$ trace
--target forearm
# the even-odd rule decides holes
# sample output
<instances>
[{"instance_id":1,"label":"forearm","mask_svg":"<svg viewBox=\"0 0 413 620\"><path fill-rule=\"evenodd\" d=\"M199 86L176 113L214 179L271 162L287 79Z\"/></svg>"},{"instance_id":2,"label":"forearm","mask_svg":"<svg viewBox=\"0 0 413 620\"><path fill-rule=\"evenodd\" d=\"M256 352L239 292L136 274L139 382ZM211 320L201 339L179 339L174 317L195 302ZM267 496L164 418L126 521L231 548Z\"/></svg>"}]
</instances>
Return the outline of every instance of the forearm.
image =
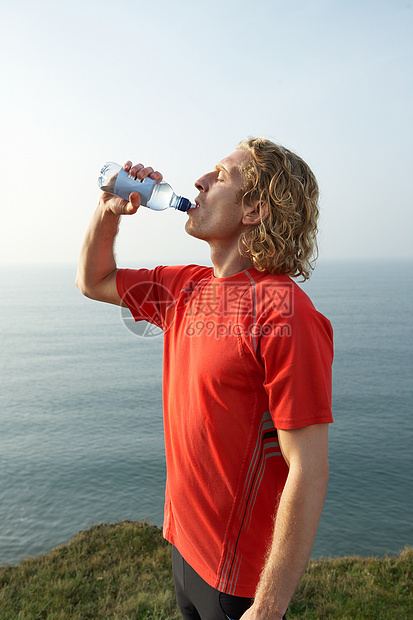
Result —
<instances>
[{"instance_id":1,"label":"forearm","mask_svg":"<svg viewBox=\"0 0 413 620\"><path fill-rule=\"evenodd\" d=\"M316 476L310 475L302 470L290 471L280 502L275 523L272 545L257 589L254 607L255 615L250 618L274 620L282 617L307 565L316 533L326 493L328 478L328 469L324 468Z\"/></svg>"},{"instance_id":2,"label":"forearm","mask_svg":"<svg viewBox=\"0 0 413 620\"><path fill-rule=\"evenodd\" d=\"M116 271L116 263L114 253L114 244L118 229L120 216L105 208L105 202L101 200L92 217L85 234L80 252L76 284L83 294L89 296L93 296L93 289L97 286L108 276Z\"/></svg>"},{"instance_id":3,"label":"forearm","mask_svg":"<svg viewBox=\"0 0 413 620\"><path fill-rule=\"evenodd\" d=\"M114 253L114 244L121 215L132 215L136 213L141 203L139 194L133 191L129 196L129 201L124 200L103 191L98 206L93 215L86 232L81 248L76 284L83 294L98 300L116 304L123 304L117 292L116 281L116 263ZM144 167L141 163L134 166L128 160L124 165L124 170L131 175L141 180L149 176L156 181L162 180L162 174L149 167Z\"/></svg>"}]
</instances>

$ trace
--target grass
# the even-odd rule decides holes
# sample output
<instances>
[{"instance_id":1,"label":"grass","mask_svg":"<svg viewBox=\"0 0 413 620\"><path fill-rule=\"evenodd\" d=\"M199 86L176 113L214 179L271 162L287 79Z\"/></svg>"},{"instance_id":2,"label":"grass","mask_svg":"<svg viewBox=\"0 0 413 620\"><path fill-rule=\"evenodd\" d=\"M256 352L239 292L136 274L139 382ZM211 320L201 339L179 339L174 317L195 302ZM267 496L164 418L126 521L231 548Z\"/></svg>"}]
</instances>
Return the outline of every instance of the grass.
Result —
<instances>
[{"instance_id":1,"label":"grass","mask_svg":"<svg viewBox=\"0 0 413 620\"><path fill-rule=\"evenodd\" d=\"M0 620L104 620L178 620L180 616L175 601L171 572L170 545L163 540L161 531L155 526L138 522L123 522L111 525L101 524L80 533L68 543L38 557L24 559L17 565L0 568ZM349 557L331 560L311 561L289 608L288 619L371 619L404 620L413 617L412 573L413 549L408 547L396 557L370 558Z\"/></svg>"},{"instance_id":2,"label":"grass","mask_svg":"<svg viewBox=\"0 0 413 620\"><path fill-rule=\"evenodd\" d=\"M289 620L301 618L318 620L336 618L344 620L363 619L388 620L404 620L413 619L413 548L407 546L397 557L371 558L347 557L331 560L322 560L310 562L290 605Z\"/></svg>"}]
</instances>

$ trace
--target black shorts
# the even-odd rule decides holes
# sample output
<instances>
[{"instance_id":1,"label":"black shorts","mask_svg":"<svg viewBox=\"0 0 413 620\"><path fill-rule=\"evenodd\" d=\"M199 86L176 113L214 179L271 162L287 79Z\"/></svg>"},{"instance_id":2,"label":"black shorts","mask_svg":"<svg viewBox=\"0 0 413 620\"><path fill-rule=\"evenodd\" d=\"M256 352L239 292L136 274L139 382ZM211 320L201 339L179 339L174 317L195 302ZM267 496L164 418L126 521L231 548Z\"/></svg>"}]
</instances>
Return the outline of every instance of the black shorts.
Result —
<instances>
[{"instance_id":1,"label":"black shorts","mask_svg":"<svg viewBox=\"0 0 413 620\"><path fill-rule=\"evenodd\" d=\"M184 620L239 620L243 614L253 604L253 599L229 595L218 591L205 582L189 565L182 557L176 548L172 546L172 561L173 573L177 602Z\"/></svg>"},{"instance_id":2,"label":"black shorts","mask_svg":"<svg viewBox=\"0 0 413 620\"><path fill-rule=\"evenodd\" d=\"M189 565L182 557L176 548L172 546L172 561L173 573L177 602L182 614L183 620L239 620L244 613L253 603L253 599L229 595L216 590L204 581Z\"/></svg>"}]
</instances>

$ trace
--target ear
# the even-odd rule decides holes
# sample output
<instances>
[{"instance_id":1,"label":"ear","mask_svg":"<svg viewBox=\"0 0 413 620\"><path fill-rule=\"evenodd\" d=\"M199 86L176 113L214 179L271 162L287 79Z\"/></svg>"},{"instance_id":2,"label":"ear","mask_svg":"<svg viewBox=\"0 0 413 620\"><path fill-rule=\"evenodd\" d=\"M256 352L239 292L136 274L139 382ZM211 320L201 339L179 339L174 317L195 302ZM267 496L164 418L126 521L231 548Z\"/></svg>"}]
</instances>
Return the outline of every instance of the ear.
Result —
<instances>
[{"instance_id":1,"label":"ear","mask_svg":"<svg viewBox=\"0 0 413 620\"><path fill-rule=\"evenodd\" d=\"M266 202L261 200L257 200L244 207L244 213L242 223L246 225L257 225L268 217L269 213L269 207Z\"/></svg>"}]
</instances>

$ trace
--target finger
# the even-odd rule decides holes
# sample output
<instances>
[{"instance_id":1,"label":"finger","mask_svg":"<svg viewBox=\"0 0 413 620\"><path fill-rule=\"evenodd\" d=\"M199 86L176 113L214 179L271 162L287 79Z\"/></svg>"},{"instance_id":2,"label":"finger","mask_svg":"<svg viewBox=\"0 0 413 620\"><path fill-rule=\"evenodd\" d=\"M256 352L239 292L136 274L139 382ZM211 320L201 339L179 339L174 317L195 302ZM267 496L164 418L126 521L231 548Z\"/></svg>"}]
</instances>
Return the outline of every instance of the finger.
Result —
<instances>
[{"instance_id":1,"label":"finger","mask_svg":"<svg viewBox=\"0 0 413 620\"><path fill-rule=\"evenodd\" d=\"M158 171L154 171L152 167L144 167L141 163L133 165L131 161L128 160L123 167L125 171L129 172L130 175L135 177L141 179L147 178L148 176L155 180L159 181L163 179L163 175Z\"/></svg>"},{"instance_id":2,"label":"finger","mask_svg":"<svg viewBox=\"0 0 413 620\"><path fill-rule=\"evenodd\" d=\"M132 215L136 213L139 207L137 206L133 206L129 201L125 207L124 214L127 215Z\"/></svg>"},{"instance_id":3,"label":"finger","mask_svg":"<svg viewBox=\"0 0 413 620\"><path fill-rule=\"evenodd\" d=\"M129 201L127 205L127 213L130 214L136 213L137 210L141 204L141 200L140 196L138 192L132 192L129 197Z\"/></svg>"},{"instance_id":4,"label":"finger","mask_svg":"<svg viewBox=\"0 0 413 620\"><path fill-rule=\"evenodd\" d=\"M143 164L139 163L140 164L136 164L130 167L129 172L129 174L135 177L136 177L141 170L145 168L144 167Z\"/></svg>"},{"instance_id":5,"label":"finger","mask_svg":"<svg viewBox=\"0 0 413 620\"><path fill-rule=\"evenodd\" d=\"M136 175L138 179L143 179L149 176L151 176L154 172L153 168L151 167L144 167L142 166L138 171Z\"/></svg>"},{"instance_id":6,"label":"finger","mask_svg":"<svg viewBox=\"0 0 413 620\"><path fill-rule=\"evenodd\" d=\"M152 179L161 181L163 179L163 175L158 171L155 171L151 173L150 176Z\"/></svg>"}]
</instances>

